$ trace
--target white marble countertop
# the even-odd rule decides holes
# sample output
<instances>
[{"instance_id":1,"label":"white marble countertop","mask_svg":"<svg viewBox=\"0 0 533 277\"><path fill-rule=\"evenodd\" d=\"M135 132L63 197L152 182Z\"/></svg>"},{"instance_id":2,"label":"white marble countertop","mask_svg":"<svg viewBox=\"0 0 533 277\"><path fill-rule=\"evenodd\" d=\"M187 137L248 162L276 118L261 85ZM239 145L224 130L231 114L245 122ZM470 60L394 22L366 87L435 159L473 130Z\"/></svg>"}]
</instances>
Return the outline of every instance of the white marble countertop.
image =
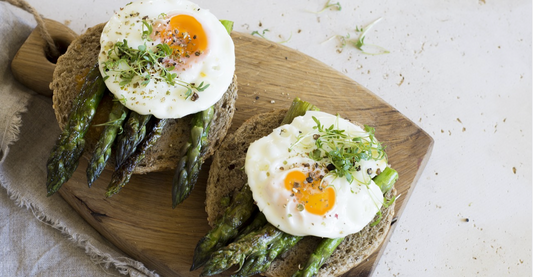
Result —
<instances>
[{"instance_id":1,"label":"white marble countertop","mask_svg":"<svg viewBox=\"0 0 533 277\"><path fill-rule=\"evenodd\" d=\"M531 276L532 216L532 54L532 2L527 0L369 1L340 1L342 10L330 9L318 14L308 11L318 11L325 5L326 0L268 1L230 1L196 0L199 5L210 10L220 18L234 20L236 31L246 32L270 30L264 34L272 41L288 41L283 44L315 58L342 72L386 101L425 130L435 141L431 157L393 233L373 276ZM28 0L43 16L65 23L78 34L98 23L106 21L114 11L128 2L103 0L84 1L60 0L54 1ZM383 19L367 33L365 43L382 46L391 53L374 56L363 54L349 43L342 49L337 39L327 40L336 35L358 38L355 29L365 26L379 18ZM60 247L75 247L67 244Z\"/></svg>"}]
</instances>

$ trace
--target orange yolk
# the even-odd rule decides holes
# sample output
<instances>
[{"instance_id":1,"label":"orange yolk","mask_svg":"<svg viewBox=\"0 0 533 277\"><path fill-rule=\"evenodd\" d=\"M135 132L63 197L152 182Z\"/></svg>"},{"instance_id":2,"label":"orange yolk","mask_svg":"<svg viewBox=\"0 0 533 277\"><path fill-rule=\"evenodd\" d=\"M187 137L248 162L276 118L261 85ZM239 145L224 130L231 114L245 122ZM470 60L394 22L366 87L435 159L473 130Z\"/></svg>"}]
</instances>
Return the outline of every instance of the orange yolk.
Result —
<instances>
[{"instance_id":1,"label":"orange yolk","mask_svg":"<svg viewBox=\"0 0 533 277\"><path fill-rule=\"evenodd\" d=\"M335 190L331 187L320 187L321 180L316 180L307 176L302 171L290 171L287 175L284 181L285 188L293 193L299 203L299 207L303 207L309 213L317 215L323 215L333 208L335 201ZM312 182L307 182L312 180Z\"/></svg>"},{"instance_id":2,"label":"orange yolk","mask_svg":"<svg viewBox=\"0 0 533 277\"><path fill-rule=\"evenodd\" d=\"M156 30L155 35L159 37L161 41L169 45L173 50L173 55L177 57L184 57L188 58L192 56L200 56L206 51L208 43L206 34L201 24L193 16L181 14L172 17L169 22L166 30Z\"/></svg>"}]
</instances>

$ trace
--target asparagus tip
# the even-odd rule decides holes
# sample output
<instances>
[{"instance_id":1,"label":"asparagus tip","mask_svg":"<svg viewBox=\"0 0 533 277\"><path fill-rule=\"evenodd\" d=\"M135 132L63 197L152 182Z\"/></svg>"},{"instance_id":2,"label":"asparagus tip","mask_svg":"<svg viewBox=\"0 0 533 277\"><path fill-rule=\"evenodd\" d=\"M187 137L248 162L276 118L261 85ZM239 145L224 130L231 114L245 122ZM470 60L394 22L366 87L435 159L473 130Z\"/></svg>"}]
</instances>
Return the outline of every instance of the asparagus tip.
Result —
<instances>
[{"instance_id":1,"label":"asparagus tip","mask_svg":"<svg viewBox=\"0 0 533 277\"><path fill-rule=\"evenodd\" d=\"M120 189L114 188L108 188L107 192L105 193L106 197L110 197L116 194L117 194Z\"/></svg>"},{"instance_id":2,"label":"asparagus tip","mask_svg":"<svg viewBox=\"0 0 533 277\"><path fill-rule=\"evenodd\" d=\"M53 195L54 194L61 188L62 184L63 183L50 183L50 182L46 184L47 190L47 195L48 197Z\"/></svg>"},{"instance_id":3,"label":"asparagus tip","mask_svg":"<svg viewBox=\"0 0 533 277\"><path fill-rule=\"evenodd\" d=\"M185 169L180 171L176 173L173 180L172 195L172 208L174 208L178 205L182 203L189 195L191 190L187 191L187 186L189 185L188 178L188 173Z\"/></svg>"},{"instance_id":4,"label":"asparagus tip","mask_svg":"<svg viewBox=\"0 0 533 277\"><path fill-rule=\"evenodd\" d=\"M87 183L89 188L91 188L92 185L95 180L93 178L89 177L88 176Z\"/></svg>"},{"instance_id":5,"label":"asparagus tip","mask_svg":"<svg viewBox=\"0 0 533 277\"><path fill-rule=\"evenodd\" d=\"M190 268L190 271L194 271L201 267L201 266L200 264L195 262L194 260Z\"/></svg>"},{"instance_id":6,"label":"asparagus tip","mask_svg":"<svg viewBox=\"0 0 533 277\"><path fill-rule=\"evenodd\" d=\"M198 243L195 249L193 257L193 261L191 266L190 271L193 271L203 266L209 259L212 251L202 251L202 250L201 246L206 239L206 237L203 237Z\"/></svg>"}]
</instances>

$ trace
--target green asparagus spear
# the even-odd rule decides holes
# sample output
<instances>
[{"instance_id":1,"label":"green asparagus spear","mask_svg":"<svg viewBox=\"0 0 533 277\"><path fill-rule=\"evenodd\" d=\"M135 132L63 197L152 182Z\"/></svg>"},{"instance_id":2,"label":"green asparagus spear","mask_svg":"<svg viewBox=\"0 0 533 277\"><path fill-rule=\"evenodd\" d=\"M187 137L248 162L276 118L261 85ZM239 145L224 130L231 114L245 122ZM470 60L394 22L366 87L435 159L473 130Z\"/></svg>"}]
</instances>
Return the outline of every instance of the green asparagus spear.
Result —
<instances>
[{"instance_id":1,"label":"green asparagus spear","mask_svg":"<svg viewBox=\"0 0 533 277\"><path fill-rule=\"evenodd\" d=\"M232 243L227 246L220 249L213 253L203 269L201 276L211 276L222 272L228 269L232 266L238 264L242 266L246 258L256 252L262 251L269 248L268 247L282 236L283 232L279 230L270 224L268 224L260 230L249 234L238 241Z\"/></svg>"},{"instance_id":2,"label":"green asparagus spear","mask_svg":"<svg viewBox=\"0 0 533 277\"><path fill-rule=\"evenodd\" d=\"M290 124L293 120L296 117L304 115L308 110L311 111L319 111L319 108L308 102L304 101L297 97L297 98L294 99L281 124Z\"/></svg>"},{"instance_id":3,"label":"green asparagus spear","mask_svg":"<svg viewBox=\"0 0 533 277\"><path fill-rule=\"evenodd\" d=\"M85 144L84 136L92 120L105 91L105 85L97 64L89 71L82 88L80 94L75 98L68 122L55 145L47 162L47 195L51 197L72 175L78 165L80 156L83 152Z\"/></svg>"},{"instance_id":4,"label":"green asparagus spear","mask_svg":"<svg viewBox=\"0 0 533 277\"><path fill-rule=\"evenodd\" d=\"M323 239L322 240L314 251L309 258L307 264L304 269L298 271L291 277L310 277L315 276L320 268L338 246L344 239L344 238L337 238L333 239L329 238Z\"/></svg>"},{"instance_id":5,"label":"green asparagus spear","mask_svg":"<svg viewBox=\"0 0 533 277\"><path fill-rule=\"evenodd\" d=\"M244 265L236 274L232 275L232 277L244 277L266 272L269 268L271 264L276 258L284 253L296 245L304 236L293 236L289 234L284 233L279 240L275 241L270 247L267 251L259 251L247 258Z\"/></svg>"},{"instance_id":6,"label":"green asparagus spear","mask_svg":"<svg viewBox=\"0 0 533 277\"><path fill-rule=\"evenodd\" d=\"M239 233L235 240L238 240L250 233L255 231L263 227L267 222L267 220L265 216L262 212L258 212L251 223L249 224L241 231Z\"/></svg>"},{"instance_id":7,"label":"green asparagus spear","mask_svg":"<svg viewBox=\"0 0 533 277\"><path fill-rule=\"evenodd\" d=\"M225 20L220 20L220 21L225 28L229 35L230 33L231 35L231 32L233 28L234 23L233 21Z\"/></svg>"},{"instance_id":8,"label":"green asparagus spear","mask_svg":"<svg viewBox=\"0 0 533 277\"><path fill-rule=\"evenodd\" d=\"M383 194L387 192L391 189L398 178L398 172L395 170L389 167L387 167L378 175L373 179L375 183L379 186Z\"/></svg>"},{"instance_id":9,"label":"green asparagus spear","mask_svg":"<svg viewBox=\"0 0 533 277\"><path fill-rule=\"evenodd\" d=\"M172 203L173 208L185 200L190 194L197 180L198 174L204 161L203 159L206 149L207 139L209 132L210 126L214 113L214 106L212 106L204 111L195 114L191 123L191 137L189 142L184 145L181 156L182 157L178 163L173 180L172 195ZM219 20L230 35L233 28L233 22L226 20Z\"/></svg>"},{"instance_id":10,"label":"green asparagus spear","mask_svg":"<svg viewBox=\"0 0 533 277\"><path fill-rule=\"evenodd\" d=\"M151 115L141 115L133 111L131 111L125 124L123 132L119 136L117 140L115 157L116 163L115 168L118 168L128 157L134 153L137 147L143 140L146 134L146 125L152 117Z\"/></svg>"},{"instance_id":11,"label":"green asparagus spear","mask_svg":"<svg viewBox=\"0 0 533 277\"><path fill-rule=\"evenodd\" d=\"M373 178L373 180L375 183L381 190L383 194L387 193L393 186L398 179L398 175L397 171L387 166L383 172ZM378 218L370 225L373 226L377 225L382 220L382 214L380 209L377 214ZM383 204L386 208L394 202L396 198L395 197L385 202Z\"/></svg>"},{"instance_id":12,"label":"green asparagus spear","mask_svg":"<svg viewBox=\"0 0 533 277\"><path fill-rule=\"evenodd\" d=\"M213 229L206 234L198 243L195 249L193 259L193 263L191 267L191 271L195 270L205 264L213 252L226 244L230 240L236 237L238 233L238 229L251 215L254 209L252 208L242 208L245 207L253 207L253 201L252 194L248 185L245 185L234 197L230 205L226 209L222 217L218 219Z\"/></svg>"},{"instance_id":13,"label":"green asparagus spear","mask_svg":"<svg viewBox=\"0 0 533 277\"><path fill-rule=\"evenodd\" d=\"M203 157L203 153L207 144L207 138L212 120L214 115L214 106L211 107L194 115L191 123L192 124L190 141L184 147L182 151L186 153L179 162L173 179L172 196L173 202L172 206L174 208L189 196L197 180L199 172L204 161Z\"/></svg>"},{"instance_id":14,"label":"green asparagus spear","mask_svg":"<svg viewBox=\"0 0 533 277\"><path fill-rule=\"evenodd\" d=\"M162 131L168 121L167 119L156 119L154 126L132 155L129 156L115 171L112 176L112 178L107 190L106 196L109 197L119 192L121 188L125 186L128 182L135 168L144 158L147 150L152 147L161 136Z\"/></svg>"},{"instance_id":15,"label":"green asparagus spear","mask_svg":"<svg viewBox=\"0 0 533 277\"><path fill-rule=\"evenodd\" d=\"M268 254L268 249L264 248L263 248L246 257L246 259L242 267L240 267L238 271L231 275L231 277L245 277L254 275L255 274L251 272L255 270L254 267L262 267L266 262L266 258ZM279 240L275 241L279 243Z\"/></svg>"},{"instance_id":16,"label":"green asparagus spear","mask_svg":"<svg viewBox=\"0 0 533 277\"><path fill-rule=\"evenodd\" d=\"M338 245L342 242L344 238L331 239L323 239L315 250L311 255L304 269L297 271L292 277L308 277L315 276L320 268L323 264L331 255ZM398 177L398 173L393 169L387 167L385 170L375 177L373 179L376 184L380 187L383 193L385 193L392 188ZM378 220L371 224L376 225L381 218L381 210L378 213Z\"/></svg>"},{"instance_id":17,"label":"green asparagus spear","mask_svg":"<svg viewBox=\"0 0 533 277\"><path fill-rule=\"evenodd\" d=\"M214 245L218 239L215 235L207 235L212 236L216 238L203 238L198 244L195 250L195 254L193 260L193 264L190 270L194 270L198 268L203 265L208 258L211 252L206 251L213 251L219 247L205 246L200 246L200 244L209 244ZM287 114L282 123L290 123L294 117L302 115L309 109L314 110L318 109L314 106L297 98L295 98ZM231 228L227 226L219 227L219 225L226 221L231 222L234 215L230 215L224 214L225 220L219 220L211 232L216 233L220 233L217 231L212 231L218 228L224 230L225 234L230 232ZM241 203L235 211L253 211L253 200L245 204ZM247 188L244 193L248 194L248 198L252 199L251 191ZM236 220L244 221L248 218L241 218ZM236 229L231 232L236 232L237 227L232 229ZM260 222L256 222L257 224ZM224 242L222 245L226 243Z\"/></svg>"},{"instance_id":18,"label":"green asparagus spear","mask_svg":"<svg viewBox=\"0 0 533 277\"><path fill-rule=\"evenodd\" d=\"M128 113L128 109L118 101L114 101L108 119L108 121L105 126L96 145L95 151L87 168L87 174L88 186L91 187L92 183L99 177L105 166L111 154L111 147L119 131L122 127L124 121Z\"/></svg>"}]
</instances>

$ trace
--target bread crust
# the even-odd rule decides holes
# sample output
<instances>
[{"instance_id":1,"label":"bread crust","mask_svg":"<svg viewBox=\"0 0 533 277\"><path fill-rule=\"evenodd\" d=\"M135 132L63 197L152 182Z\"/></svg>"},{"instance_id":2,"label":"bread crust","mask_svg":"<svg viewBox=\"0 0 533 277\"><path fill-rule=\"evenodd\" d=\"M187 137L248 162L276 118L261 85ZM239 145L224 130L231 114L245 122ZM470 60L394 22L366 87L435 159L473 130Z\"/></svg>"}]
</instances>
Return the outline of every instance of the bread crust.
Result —
<instances>
[{"instance_id":1,"label":"bread crust","mask_svg":"<svg viewBox=\"0 0 533 277\"><path fill-rule=\"evenodd\" d=\"M229 134L213 157L206 189L206 209L209 223L212 227L217 217L223 213L224 207L220 204L222 198L232 195L235 191L247 183L247 178L243 169L247 150L250 143L271 133L273 129L279 127L287 110L277 110L271 112L257 115L244 122L233 134ZM350 270L369 257L373 252L377 250L385 239L390 228L394 214L394 203L388 207L381 208L383 219L375 226L368 225L358 233L347 236L323 267L319 271L317 276L339 276ZM309 236L303 239L292 249L272 263L269 269L264 275L275 277L291 276L301 266L305 265L309 256L320 242L320 238ZM397 190L393 189L386 194L386 198L390 199L396 195Z\"/></svg>"},{"instance_id":2,"label":"bread crust","mask_svg":"<svg viewBox=\"0 0 533 277\"><path fill-rule=\"evenodd\" d=\"M93 65L97 62L100 49L100 36L105 25L102 23L90 28L70 44L66 53L59 58L53 76L53 80L49 87L53 90L53 106L57 120L61 129L66 125L73 101L81 88L85 76ZM190 129L189 125L192 115L179 119L171 119L165 128L157 144L147 151L146 156L133 172L137 174L167 170L175 168L181 156L180 152L184 144L188 141L190 134ZM233 81L221 100L216 103L213 121L208 138L208 143L205 158L209 158L224 138L230 126L234 114L238 88L236 76L234 76ZM102 100L86 135L86 148L83 156L88 159L92 156L97 140L104 127L94 125L105 123L112 104L112 97L108 93ZM113 169L115 162L113 153L107 164L107 168Z\"/></svg>"}]
</instances>

